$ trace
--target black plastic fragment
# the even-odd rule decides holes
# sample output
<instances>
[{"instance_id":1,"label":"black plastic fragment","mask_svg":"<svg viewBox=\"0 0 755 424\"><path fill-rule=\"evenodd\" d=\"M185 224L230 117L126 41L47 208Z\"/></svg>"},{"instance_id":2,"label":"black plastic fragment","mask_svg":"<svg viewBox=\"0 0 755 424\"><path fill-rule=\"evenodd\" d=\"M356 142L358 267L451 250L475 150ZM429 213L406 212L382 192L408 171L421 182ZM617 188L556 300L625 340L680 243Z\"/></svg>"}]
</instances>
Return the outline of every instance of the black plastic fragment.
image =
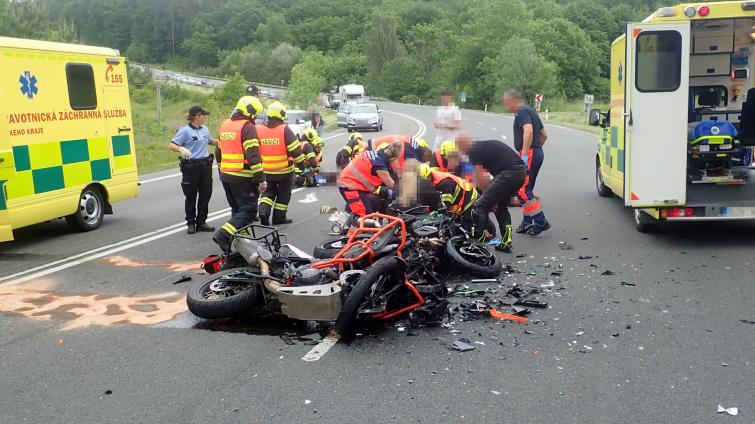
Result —
<instances>
[{"instance_id":1,"label":"black plastic fragment","mask_svg":"<svg viewBox=\"0 0 755 424\"><path fill-rule=\"evenodd\" d=\"M547 302L542 301L534 299L520 299L515 302L514 305L516 305L528 307L547 308L548 304Z\"/></svg>"},{"instance_id":2,"label":"black plastic fragment","mask_svg":"<svg viewBox=\"0 0 755 424\"><path fill-rule=\"evenodd\" d=\"M173 285L178 284L192 280L192 276L190 275L181 275L181 277L172 284L175 284Z\"/></svg>"},{"instance_id":3,"label":"black plastic fragment","mask_svg":"<svg viewBox=\"0 0 755 424\"><path fill-rule=\"evenodd\" d=\"M600 274L606 276L611 276L616 275L616 273L612 271L608 270L607 270Z\"/></svg>"}]
</instances>

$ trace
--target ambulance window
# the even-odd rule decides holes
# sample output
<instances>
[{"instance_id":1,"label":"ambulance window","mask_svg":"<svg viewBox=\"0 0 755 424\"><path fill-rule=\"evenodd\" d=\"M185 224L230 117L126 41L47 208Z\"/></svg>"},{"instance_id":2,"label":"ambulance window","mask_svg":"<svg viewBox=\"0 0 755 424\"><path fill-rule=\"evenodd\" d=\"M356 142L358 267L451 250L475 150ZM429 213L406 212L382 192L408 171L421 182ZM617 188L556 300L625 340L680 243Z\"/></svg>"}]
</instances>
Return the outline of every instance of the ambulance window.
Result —
<instances>
[{"instance_id":1,"label":"ambulance window","mask_svg":"<svg viewBox=\"0 0 755 424\"><path fill-rule=\"evenodd\" d=\"M681 70L681 55L682 45L681 34L676 31L649 31L641 33L637 38L636 45L636 86L639 92L669 92L677 90L680 86Z\"/></svg>"},{"instance_id":2,"label":"ambulance window","mask_svg":"<svg viewBox=\"0 0 755 424\"><path fill-rule=\"evenodd\" d=\"M93 68L87 64L68 63L66 67L67 81L70 106L75 110L80 110L95 109L97 106L97 98L95 88L94 75Z\"/></svg>"}]
</instances>

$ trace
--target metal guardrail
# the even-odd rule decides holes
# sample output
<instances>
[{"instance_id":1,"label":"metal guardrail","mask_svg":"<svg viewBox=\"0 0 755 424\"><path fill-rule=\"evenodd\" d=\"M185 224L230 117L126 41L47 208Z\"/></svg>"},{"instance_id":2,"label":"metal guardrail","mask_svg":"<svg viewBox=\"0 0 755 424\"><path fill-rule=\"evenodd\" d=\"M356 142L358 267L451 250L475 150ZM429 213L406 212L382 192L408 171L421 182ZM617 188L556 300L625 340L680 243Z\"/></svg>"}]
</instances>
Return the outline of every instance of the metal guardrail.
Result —
<instances>
[{"instance_id":1,"label":"metal guardrail","mask_svg":"<svg viewBox=\"0 0 755 424\"><path fill-rule=\"evenodd\" d=\"M154 66L132 61L127 62L135 66L150 70L151 71L168 72L172 74L207 80L210 80L225 83L228 79L216 77L196 74L189 72L161 69ZM263 83L251 81L247 81L246 84L253 84L260 88L270 88L283 91L289 91L288 87L279 85Z\"/></svg>"}]
</instances>

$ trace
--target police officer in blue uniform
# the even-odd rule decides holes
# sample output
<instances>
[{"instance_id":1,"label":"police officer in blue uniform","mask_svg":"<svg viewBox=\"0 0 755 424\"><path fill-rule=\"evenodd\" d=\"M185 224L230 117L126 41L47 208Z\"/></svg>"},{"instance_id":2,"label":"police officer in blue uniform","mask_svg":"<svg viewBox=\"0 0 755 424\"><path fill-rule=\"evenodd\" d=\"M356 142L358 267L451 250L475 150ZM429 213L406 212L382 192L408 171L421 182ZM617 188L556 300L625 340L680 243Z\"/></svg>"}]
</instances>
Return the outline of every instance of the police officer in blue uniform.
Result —
<instances>
[{"instance_id":1,"label":"police officer in blue uniform","mask_svg":"<svg viewBox=\"0 0 755 424\"><path fill-rule=\"evenodd\" d=\"M187 234L193 234L198 231L211 232L215 229L207 225L208 205L211 197L213 184L212 175L212 167L213 159L208 150L208 145L217 145L218 141L211 137L208 127L204 125L209 112L199 106L194 106L189 109L188 116L188 124L178 130L168 146L170 150L180 153L180 168L182 175L181 187L185 197L185 218L187 222Z\"/></svg>"}]
</instances>

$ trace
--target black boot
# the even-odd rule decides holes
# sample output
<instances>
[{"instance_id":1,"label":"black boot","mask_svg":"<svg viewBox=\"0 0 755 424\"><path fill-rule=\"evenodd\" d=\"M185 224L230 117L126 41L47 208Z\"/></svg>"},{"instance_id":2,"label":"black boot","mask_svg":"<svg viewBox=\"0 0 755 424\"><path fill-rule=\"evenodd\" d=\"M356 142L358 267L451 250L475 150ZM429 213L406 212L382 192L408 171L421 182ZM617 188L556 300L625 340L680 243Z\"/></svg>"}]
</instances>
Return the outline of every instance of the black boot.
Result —
<instances>
[{"instance_id":1,"label":"black boot","mask_svg":"<svg viewBox=\"0 0 755 424\"><path fill-rule=\"evenodd\" d=\"M187 224L187 234L195 234L196 232L196 228L195 224Z\"/></svg>"},{"instance_id":2,"label":"black boot","mask_svg":"<svg viewBox=\"0 0 755 424\"><path fill-rule=\"evenodd\" d=\"M204 223L196 225L196 231L203 232L214 232L215 230L215 228L207 225L206 223Z\"/></svg>"},{"instance_id":3,"label":"black boot","mask_svg":"<svg viewBox=\"0 0 755 424\"><path fill-rule=\"evenodd\" d=\"M266 226L270 226L269 217L267 214L260 212L259 217L261 225Z\"/></svg>"}]
</instances>

